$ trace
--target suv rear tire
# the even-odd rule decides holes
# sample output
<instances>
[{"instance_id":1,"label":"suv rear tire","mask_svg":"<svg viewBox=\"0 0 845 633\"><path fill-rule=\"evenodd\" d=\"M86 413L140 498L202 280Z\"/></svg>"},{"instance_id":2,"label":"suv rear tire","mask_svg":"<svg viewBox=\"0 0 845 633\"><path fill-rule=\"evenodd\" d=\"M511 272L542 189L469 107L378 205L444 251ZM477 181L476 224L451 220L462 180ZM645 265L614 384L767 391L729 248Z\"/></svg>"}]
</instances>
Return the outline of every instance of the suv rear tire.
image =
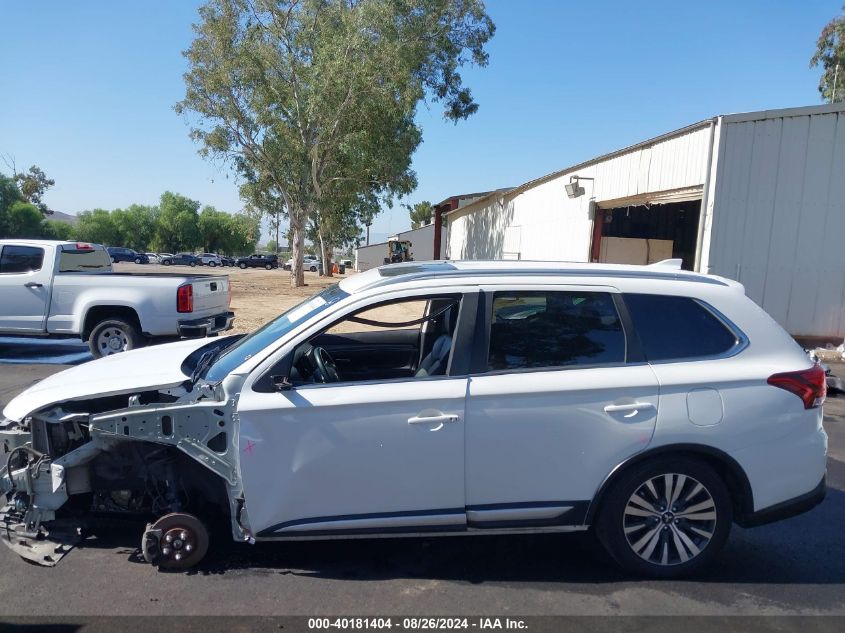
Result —
<instances>
[{"instance_id":1,"label":"suv rear tire","mask_svg":"<svg viewBox=\"0 0 845 633\"><path fill-rule=\"evenodd\" d=\"M697 573L712 563L726 542L732 523L732 504L729 492L721 477L706 463L697 459L662 458L634 467L613 484L604 497L596 523L596 532L599 540L612 558L624 569L635 574L663 578L678 578Z\"/></svg>"},{"instance_id":2,"label":"suv rear tire","mask_svg":"<svg viewBox=\"0 0 845 633\"><path fill-rule=\"evenodd\" d=\"M136 325L123 318L106 318L95 325L90 334L88 341L89 348L95 359L145 346L146 340Z\"/></svg>"}]
</instances>

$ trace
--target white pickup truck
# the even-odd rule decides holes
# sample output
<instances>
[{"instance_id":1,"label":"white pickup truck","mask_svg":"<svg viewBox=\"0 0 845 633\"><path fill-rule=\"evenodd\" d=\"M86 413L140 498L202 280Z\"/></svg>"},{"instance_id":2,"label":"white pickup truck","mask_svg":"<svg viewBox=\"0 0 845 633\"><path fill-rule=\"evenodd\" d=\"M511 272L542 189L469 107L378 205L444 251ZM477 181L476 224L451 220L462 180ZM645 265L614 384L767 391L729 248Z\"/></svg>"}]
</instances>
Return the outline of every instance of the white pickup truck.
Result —
<instances>
[{"instance_id":1,"label":"white pickup truck","mask_svg":"<svg viewBox=\"0 0 845 633\"><path fill-rule=\"evenodd\" d=\"M0 241L0 336L75 337L87 342L95 358L140 347L157 338L190 337L205 336L230 329L235 314L229 310L230 289L228 276L218 275L126 274L114 273L108 252L100 245L72 242L16 239Z\"/></svg>"}]
</instances>

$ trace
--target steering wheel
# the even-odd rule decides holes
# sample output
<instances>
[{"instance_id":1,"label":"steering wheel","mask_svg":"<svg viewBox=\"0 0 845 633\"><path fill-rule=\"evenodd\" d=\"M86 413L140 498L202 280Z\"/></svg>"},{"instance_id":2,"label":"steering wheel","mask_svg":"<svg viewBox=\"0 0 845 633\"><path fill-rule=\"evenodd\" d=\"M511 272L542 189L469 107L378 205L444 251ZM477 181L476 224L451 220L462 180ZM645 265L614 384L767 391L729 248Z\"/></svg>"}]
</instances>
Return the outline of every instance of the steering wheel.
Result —
<instances>
[{"instance_id":1,"label":"steering wheel","mask_svg":"<svg viewBox=\"0 0 845 633\"><path fill-rule=\"evenodd\" d=\"M306 355L313 369L313 378L315 382L328 383L341 381L335 362L327 351L323 347L313 346Z\"/></svg>"}]
</instances>

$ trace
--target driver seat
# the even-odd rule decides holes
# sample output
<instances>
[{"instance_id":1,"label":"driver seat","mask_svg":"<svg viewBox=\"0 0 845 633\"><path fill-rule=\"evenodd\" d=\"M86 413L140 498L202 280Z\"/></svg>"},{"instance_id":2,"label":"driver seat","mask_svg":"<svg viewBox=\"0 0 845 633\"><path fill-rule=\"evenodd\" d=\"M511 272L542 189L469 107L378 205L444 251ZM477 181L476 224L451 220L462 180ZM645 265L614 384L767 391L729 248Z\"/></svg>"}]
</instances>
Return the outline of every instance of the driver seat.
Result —
<instances>
[{"instance_id":1,"label":"driver seat","mask_svg":"<svg viewBox=\"0 0 845 633\"><path fill-rule=\"evenodd\" d=\"M436 375L444 374L446 369L446 363L448 359L452 344L452 337L447 334L441 334L435 341L429 354L421 361L418 369L415 374L415 377L426 377Z\"/></svg>"}]
</instances>

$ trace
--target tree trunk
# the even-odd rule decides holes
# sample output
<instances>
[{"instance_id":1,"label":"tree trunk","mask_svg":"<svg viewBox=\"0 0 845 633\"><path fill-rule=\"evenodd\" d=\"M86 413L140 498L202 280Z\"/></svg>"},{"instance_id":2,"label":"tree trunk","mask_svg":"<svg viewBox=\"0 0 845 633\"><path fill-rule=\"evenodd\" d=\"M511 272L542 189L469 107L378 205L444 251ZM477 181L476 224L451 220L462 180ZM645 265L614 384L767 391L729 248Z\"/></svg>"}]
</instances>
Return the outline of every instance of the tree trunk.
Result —
<instances>
[{"instance_id":1,"label":"tree trunk","mask_svg":"<svg viewBox=\"0 0 845 633\"><path fill-rule=\"evenodd\" d=\"M291 213L291 230L292 234L291 253L292 264L291 267L291 287L301 287L305 285L304 272L302 261L304 246L304 232L301 220L301 214L297 214L296 219L293 213Z\"/></svg>"},{"instance_id":2,"label":"tree trunk","mask_svg":"<svg viewBox=\"0 0 845 633\"><path fill-rule=\"evenodd\" d=\"M331 263L331 248L326 242L321 231L319 231L321 253L321 257L323 264L323 275L327 277L333 277Z\"/></svg>"}]
</instances>

